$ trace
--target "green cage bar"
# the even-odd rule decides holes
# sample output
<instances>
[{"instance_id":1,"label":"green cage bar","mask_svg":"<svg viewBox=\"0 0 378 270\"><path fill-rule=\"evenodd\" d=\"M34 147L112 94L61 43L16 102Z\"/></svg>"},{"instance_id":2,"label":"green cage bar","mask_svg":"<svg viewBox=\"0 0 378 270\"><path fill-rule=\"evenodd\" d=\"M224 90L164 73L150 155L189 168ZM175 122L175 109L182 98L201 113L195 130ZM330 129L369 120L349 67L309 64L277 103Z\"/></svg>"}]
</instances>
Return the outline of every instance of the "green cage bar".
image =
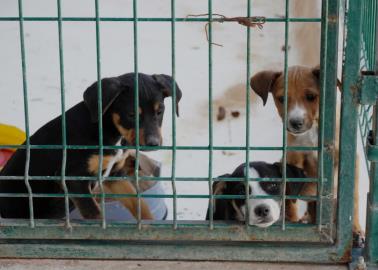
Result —
<instances>
[{"instance_id":1,"label":"green cage bar","mask_svg":"<svg viewBox=\"0 0 378 270\"><path fill-rule=\"evenodd\" d=\"M26 187L28 191L29 202L30 216L30 226L33 228L35 225L34 219L33 198L31 187L29 183L29 176L30 154L30 142L29 121L28 98L27 78L26 61L25 47L24 30L24 24L22 0L18 1L19 22L20 42L21 52L21 56L23 87L24 109L25 120L25 124L26 142L25 141L26 149L26 158L24 179Z\"/></svg>"},{"instance_id":2,"label":"green cage bar","mask_svg":"<svg viewBox=\"0 0 378 270\"><path fill-rule=\"evenodd\" d=\"M250 146L250 88L249 84L250 76L250 38L251 40L250 33L250 29L248 26L246 29L246 56L247 54L246 61L246 143L245 148L246 146L245 158L246 168L249 168L250 152L249 150ZM246 196L245 203L246 208L245 213L245 223L248 230L249 224L249 210L250 212L249 206L248 199ZM249 169L245 169L245 194L249 194L250 189L249 184ZM251 1L247 0L247 17L251 17Z\"/></svg>"},{"instance_id":3,"label":"green cage bar","mask_svg":"<svg viewBox=\"0 0 378 270\"><path fill-rule=\"evenodd\" d=\"M171 176L173 196L173 229L177 229L177 204L176 173L176 116L176 71L175 54L176 56L175 47L176 21L175 8L175 0L171 0L171 15L172 19L171 26L171 54L172 82L172 123L172 159Z\"/></svg>"},{"instance_id":4,"label":"green cage bar","mask_svg":"<svg viewBox=\"0 0 378 270\"><path fill-rule=\"evenodd\" d=\"M103 174L102 176L103 168L103 127L102 114L103 116L102 109L102 92L101 69L101 55L100 32L99 9L99 0L95 0L95 11L96 19L95 23L96 29L96 57L97 63L96 61L97 68L98 94L97 99L98 97L98 121L99 143L98 147L99 153L98 179L101 194L100 198L101 200L102 222L102 228L105 229L107 225L105 217L106 213L105 212L105 194L103 184Z\"/></svg>"},{"instance_id":5,"label":"green cage bar","mask_svg":"<svg viewBox=\"0 0 378 270\"><path fill-rule=\"evenodd\" d=\"M134 107L135 119L135 148L136 152L135 169L134 173L135 177L137 196L138 200L137 201L137 224L139 231L142 227L141 216L141 198L139 182L139 156L140 146L139 133L140 135L139 124L139 78L138 71L139 73L138 60L138 19L137 21L138 15L138 11L137 0L133 0L133 11L134 19L133 24L134 46L134 75L135 73L134 82L134 103L135 109Z\"/></svg>"},{"instance_id":6,"label":"green cage bar","mask_svg":"<svg viewBox=\"0 0 378 270\"><path fill-rule=\"evenodd\" d=\"M65 105L65 89L64 68L63 45L63 41L62 34L63 36L62 25L61 4L61 0L57 0L58 25L59 52L59 61L60 77L61 99L62 123L62 144L63 148L62 155L62 160L61 177L62 187L64 192L66 220L66 224L67 228L71 228L70 219L69 199L68 194L68 189L66 183L66 176L65 174L66 170L67 152L66 125L65 110L66 112Z\"/></svg>"},{"instance_id":7,"label":"green cage bar","mask_svg":"<svg viewBox=\"0 0 378 270\"><path fill-rule=\"evenodd\" d=\"M285 217L286 215L286 185L287 172L286 168L287 160L287 126L288 104L288 50L289 28L289 6L290 2L289 0L285 0L285 36L284 67L284 106L282 134L283 151L282 152L282 165L283 163L282 170L282 216ZM285 218L282 218L282 230L286 230L286 223Z\"/></svg>"},{"instance_id":8,"label":"green cage bar","mask_svg":"<svg viewBox=\"0 0 378 270\"><path fill-rule=\"evenodd\" d=\"M209 184L209 193L211 197L210 200L210 206L209 212L210 216L209 219L210 219L209 223L210 229L213 229L213 211L214 199L212 193L213 190L212 187L213 155L213 117L212 94L213 79L212 56L213 58L212 49L212 44L213 46L212 37L212 7L212 0L208 0L208 113L209 121L208 126L209 124L208 130L209 129L208 135L209 139L209 148L208 146L209 152L208 151L209 159L208 174Z\"/></svg>"},{"instance_id":9,"label":"green cage bar","mask_svg":"<svg viewBox=\"0 0 378 270\"><path fill-rule=\"evenodd\" d=\"M100 17L99 19L100 21L123 22L131 22L135 21L142 22L171 22L173 18L159 18L155 17L143 18L140 17L135 19L134 17L129 18L125 17ZM77 22L77 21L81 22L86 21L96 21L96 17L63 17L61 21L72 21ZM23 21L57 21L59 17L23 17ZM175 21L178 22L208 22L208 18L188 18L176 18ZM288 22L319 22L322 21L318 18L290 18ZM18 21L21 19L18 17L0 17L0 21ZM278 18L269 18L265 18L266 22L284 22L286 19ZM213 19L213 21L220 21L220 19Z\"/></svg>"}]
</instances>

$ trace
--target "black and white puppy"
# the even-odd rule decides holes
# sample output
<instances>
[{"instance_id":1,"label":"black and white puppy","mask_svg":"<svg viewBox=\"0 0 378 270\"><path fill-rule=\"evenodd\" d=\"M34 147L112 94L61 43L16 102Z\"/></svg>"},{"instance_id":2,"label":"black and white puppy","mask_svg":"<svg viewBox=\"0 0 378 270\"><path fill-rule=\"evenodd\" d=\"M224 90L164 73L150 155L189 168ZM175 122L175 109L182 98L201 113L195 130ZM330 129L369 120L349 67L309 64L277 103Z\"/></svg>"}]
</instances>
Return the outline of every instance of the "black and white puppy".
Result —
<instances>
[{"instance_id":1,"label":"black and white puppy","mask_svg":"<svg viewBox=\"0 0 378 270\"><path fill-rule=\"evenodd\" d=\"M249 224L261 227L268 227L281 218L281 199L263 198L248 199L249 219ZM214 220L230 220L245 221L246 211L246 199L215 199L213 215ZM282 178L282 167L281 163L277 163L271 164L263 162L249 162L249 178ZM249 181L249 194L253 196L281 195L282 191L282 185L280 182L264 181ZM213 195L245 195L245 182L241 181L215 181L213 184ZM288 178L305 178L303 170L291 165L287 165L286 170L286 174ZM245 177L246 167L245 163L237 167L232 174L224 174L218 178L241 178ZM288 194L298 194L303 184L299 182L288 182L286 192ZM208 209L206 219L209 219L209 211Z\"/></svg>"}]
</instances>

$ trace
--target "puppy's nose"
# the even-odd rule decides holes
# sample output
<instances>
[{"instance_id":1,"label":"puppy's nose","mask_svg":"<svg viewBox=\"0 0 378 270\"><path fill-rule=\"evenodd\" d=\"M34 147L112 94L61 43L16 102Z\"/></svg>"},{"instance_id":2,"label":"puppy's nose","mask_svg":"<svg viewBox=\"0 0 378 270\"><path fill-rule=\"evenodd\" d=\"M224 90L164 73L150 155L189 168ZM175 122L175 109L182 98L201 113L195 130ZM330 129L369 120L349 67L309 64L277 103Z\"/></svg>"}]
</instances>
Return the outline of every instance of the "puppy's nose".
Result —
<instances>
[{"instance_id":1,"label":"puppy's nose","mask_svg":"<svg viewBox=\"0 0 378 270\"><path fill-rule=\"evenodd\" d=\"M301 118L292 118L294 119L290 119L289 122L292 128L297 129L295 130L299 130L303 127L304 123L304 120Z\"/></svg>"},{"instance_id":2,"label":"puppy's nose","mask_svg":"<svg viewBox=\"0 0 378 270\"><path fill-rule=\"evenodd\" d=\"M255 213L258 217L262 217L264 218L268 216L269 216L270 212L270 209L268 205L263 204L258 206L254 209Z\"/></svg>"},{"instance_id":3,"label":"puppy's nose","mask_svg":"<svg viewBox=\"0 0 378 270\"><path fill-rule=\"evenodd\" d=\"M160 139L156 136L147 136L146 139L146 145L149 146L159 146L160 144Z\"/></svg>"}]
</instances>

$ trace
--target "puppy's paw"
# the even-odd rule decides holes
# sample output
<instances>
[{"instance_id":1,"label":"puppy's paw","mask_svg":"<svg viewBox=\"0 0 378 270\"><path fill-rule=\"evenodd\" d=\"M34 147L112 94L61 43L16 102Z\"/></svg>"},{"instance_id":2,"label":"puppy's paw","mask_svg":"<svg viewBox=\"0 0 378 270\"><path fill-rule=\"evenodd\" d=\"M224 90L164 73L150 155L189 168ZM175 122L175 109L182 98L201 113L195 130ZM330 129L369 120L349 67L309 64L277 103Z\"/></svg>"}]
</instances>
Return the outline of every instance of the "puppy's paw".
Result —
<instances>
[{"instance_id":1,"label":"puppy's paw","mask_svg":"<svg viewBox=\"0 0 378 270\"><path fill-rule=\"evenodd\" d=\"M311 223L312 219L310 214L308 214L310 213L306 211L306 213L300 218L299 223L306 224L307 224Z\"/></svg>"}]
</instances>

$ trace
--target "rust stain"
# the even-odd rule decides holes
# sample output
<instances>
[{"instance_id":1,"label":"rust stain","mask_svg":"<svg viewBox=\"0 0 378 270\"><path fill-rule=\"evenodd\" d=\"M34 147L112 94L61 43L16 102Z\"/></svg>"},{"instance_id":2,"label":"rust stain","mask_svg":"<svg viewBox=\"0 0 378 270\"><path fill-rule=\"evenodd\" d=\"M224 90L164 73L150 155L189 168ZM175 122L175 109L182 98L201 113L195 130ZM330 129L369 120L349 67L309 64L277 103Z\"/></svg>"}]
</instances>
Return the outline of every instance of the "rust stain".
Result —
<instances>
[{"instance_id":1,"label":"rust stain","mask_svg":"<svg viewBox=\"0 0 378 270\"><path fill-rule=\"evenodd\" d=\"M334 24L336 24L338 21L338 17L335 15L329 15L328 18L328 22Z\"/></svg>"},{"instance_id":2,"label":"rust stain","mask_svg":"<svg viewBox=\"0 0 378 270\"><path fill-rule=\"evenodd\" d=\"M226 115L226 111L224 107L222 106L220 106L218 107L217 120L220 121L224 120Z\"/></svg>"}]
</instances>

